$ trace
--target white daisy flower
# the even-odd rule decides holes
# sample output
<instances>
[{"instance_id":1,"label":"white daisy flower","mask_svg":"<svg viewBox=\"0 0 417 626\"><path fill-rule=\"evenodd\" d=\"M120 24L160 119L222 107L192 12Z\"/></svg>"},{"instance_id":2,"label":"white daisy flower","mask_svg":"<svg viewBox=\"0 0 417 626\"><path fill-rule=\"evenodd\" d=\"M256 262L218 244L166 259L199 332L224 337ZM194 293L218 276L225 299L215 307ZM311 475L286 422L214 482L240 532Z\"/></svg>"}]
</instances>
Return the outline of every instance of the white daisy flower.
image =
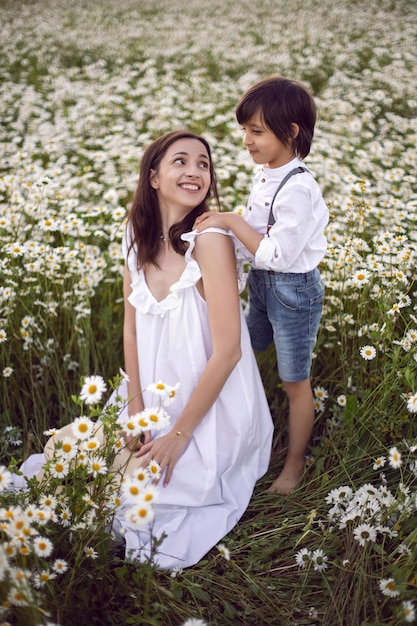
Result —
<instances>
[{"instance_id":1,"label":"white daisy flower","mask_svg":"<svg viewBox=\"0 0 417 626\"><path fill-rule=\"evenodd\" d=\"M299 550L295 556L295 560L298 566L303 569L306 567L311 560L311 551L306 548L301 548L303 549Z\"/></svg>"},{"instance_id":2,"label":"white daisy flower","mask_svg":"<svg viewBox=\"0 0 417 626\"><path fill-rule=\"evenodd\" d=\"M56 559L52 565L52 568L56 573L61 574L65 573L68 569L68 563L64 560L60 559Z\"/></svg>"},{"instance_id":3,"label":"white daisy flower","mask_svg":"<svg viewBox=\"0 0 417 626\"><path fill-rule=\"evenodd\" d=\"M368 270L364 269L361 269L363 270L358 270L353 276L351 280L351 282L354 286L361 287L369 282L370 276L371 278L371 274Z\"/></svg>"},{"instance_id":4,"label":"white daisy flower","mask_svg":"<svg viewBox=\"0 0 417 626\"><path fill-rule=\"evenodd\" d=\"M33 542L33 548L36 554L41 557L48 557L51 553L53 549L53 545L51 541L47 538L43 537L36 537Z\"/></svg>"},{"instance_id":5,"label":"white daisy flower","mask_svg":"<svg viewBox=\"0 0 417 626\"><path fill-rule=\"evenodd\" d=\"M398 546L398 553L403 556L410 556L412 552L411 553L411 549L406 545L408 544L402 543Z\"/></svg>"},{"instance_id":6,"label":"white daisy flower","mask_svg":"<svg viewBox=\"0 0 417 626\"><path fill-rule=\"evenodd\" d=\"M328 557L327 557L322 549L317 549L312 553L311 557L313 565L314 570L319 571L325 571L328 567L327 563Z\"/></svg>"},{"instance_id":7,"label":"white daisy flower","mask_svg":"<svg viewBox=\"0 0 417 626\"><path fill-rule=\"evenodd\" d=\"M143 486L143 484L134 477L129 476L125 478L126 479L122 482L121 489L122 495L128 502L132 503L137 502L141 493Z\"/></svg>"},{"instance_id":8,"label":"white daisy flower","mask_svg":"<svg viewBox=\"0 0 417 626\"><path fill-rule=\"evenodd\" d=\"M119 372L122 378L123 379L127 382L130 382L130 379L127 373L120 367L119 370Z\"/></svg>"},{"instance_id":9,"label":"white daisy flower","mask_svg":"<svg viewBox=\"0 0 417 626\"><path fill-rule=\"evenodd\" d=\"M393 578L389 578L387 579L383 579L379 581L379 587L382 593L387 596L392 597L396 597L400 595L400 592L396 583L394 579Z\"/></svg>"},{"instance_id":10,"label":"white daisy flower","mask_svg":"<svg viewBox=\"0 0 417 626\"><path fill-rule=\"evenodd\" d=\"M39 505L41 509L48 510L54 510L57 506L58 502L56 497L52 495L48 494L43 494L40 499L39 501Z\"/></svg>"},{"instance_id":11,"label":"white daisy flower","mask_svg":"<svg viewBox=\"0 0 417 626\"><path fill-rule=\"evenodd\" d=\"M375 542L377 537L377 533L375 528L370 525L365 523L366 524L361 524L356 527L353 533L355 539L359 542L361 546L365 546L366 542Z\"/></svg>"},{"instance_id":12,"label":"white daisy flower","mask_svg":"<svg viewBox=\"0 0 417 626\"><path fill-rule=\"evenodd\" d=\"M0 465L0 493L6 490L12 480L12 475L10 471L3 465Z\"/></svg>"},{"instance_id":13,"label":"white daisy flower","mask_svg":"<svg viewBox=\"0 0 417 626\"><path fill-rule=\"evenodd\" d=\"M95 549L89 546L84 547L84 551L89 558L96 559L98 556L98 554Z\"/></svg>"},{"instance_id":14,"label":"white daisy flower","mask_svg":"<svg viewBox=\"0 0 417 626\"><path fill-rule=\"evenodd\" d=\"M402 463L401 454L398 450L397 447L393 446L389 451L389 463L392 468L397 469L401 466Z\"/></svg>"},{"instance_id":15,"label":"white daisy flower","mask_svg":"<svg viewBox=\"0 0 417 626\"><path fill-rule=\"evenodd\" d=\"M336 398L336 400L337 404L342 407L345 407L346 405L346 395L342 394Z\"/></svg>"},{"instance_id":16,"label":"white daisy flower","mask_svg":"<svg viewBox=\"0 0 417 626\"><path fill-rule=\"evenodd\" d=\"M144 501L148 503L152 503L158 500L159 491L158 487L152 484L147 484L142 490L141 495L141 499Z\"/></svg>"},{"instance_id":17,"label":"white daisy flower","mask_svg":"<svg viewBox=\"0 0 417 626\"><path fill-rule=\"evenodd\" d=\"M218 550L227 561L230 561L230 550L222 543L221 543L216 546Z\"/></svg>"},{"instance_id":18,"label":"white daisy flower","mask_svg":"<svg viewBox=\"0 0 417 626\"><path fill-rule=\"evenodd\" d=\"M80 449L76 458L76 465L79 466L86 466L88 463L88 453L85 451L81 450Z\"/></svg>"},{"instance_id":19,"label":"white daisy flower","mask_svg":"<svg viewBox=\"0 0 417 626\"><path fill-rule=\"evenodd\" d=\"M46 525L48 521L52 519L53 514L52 510L43 509L41 508L37 508L34 514L34 518L35 518L37 523L41 525Z\"/></svg>"},{"instance_id":20,"label":"white daisy flower","mask_svg":"<svg viewBox=\"0 0 417 626\"><path fill-rule=\"evenodd\" d=\"M50 436L48 437L55 435L58 431L58 429L56 428L52 428L45 431L43 431L43 434L46 436Z\"/></svg>"},{"instance_id":21,"label":"white daisy flower","mask_svg":"<svg viewBox=\"0 0 417 626\"><path fill-rule=\"evenodd\" d=\"M20 584L24 583L28 580L30 579L30 571L19 568L10 568L9 574L10 576L10 582L13 584Z\"/></svg>"},{"instance_id":22,"label":"white daisy flower","mask_svg":"<svg viewBox=\"0 0 417 626\"><path fill-rule=\"evenodd\" d=\"M410 396L407 400L407 410L412 413L417 413L417 393L413 394L415 395Z\"/></svg>"},{"instance_id":23,"label":"white daisy flower","mask_svg":"<svg viewBox=\"0 0 417 626\"><path fill-rule=\"evenodd\" d=\"M65 457L68 461L75 457L78 451L77 441L72 438L67 436L63 439L58 441L55 446L56 455Z\"/></svg>"},{"instance_id":24,"label":"white daisy flower","mask_svg":"<svg viewBox=\"0 0 417 626\"><path fill-rule=\"evenodd\" d=\"M141 412L130 416L126 416L119 420L120 425L122 430L128 435L133 437L137 437L146 431L150 430L151 427L146 415Z\"/></svg>"},{"instance_id":25,"label":"white daisy flower","mask_svg":"<svg viewBox=\"0 0 417 626\"><path fill-rule=\"evenodd\" d=\"M318 386L314 388L314 394L316 398L322 400L326 400L328 397L328 392L324 387Z\"/></svg>"},{"instance_id":26,"label":"white daisy flower","mask_svg":"<svg viewBox=\"0 0 417 626\"><path fill-rule=\"evenodd\" d=\"M373 465L373 469L376 470L380 469L381 468L385 465L386 461L386 458L383 456L376 458Z\"/></svg>"},{"instance_id":27,"label":"white daisy flower","mask_svg":"<svg viewBox=\"0 0 417 626\"><path fill-rule=\"evenodd\" d=\"M168 392L168 396L166 400L163 402L164 406L169 406L175 399L177 395L177 392L180 386L180 383L177 383L176 385L172 387L167 385Z\"/></svg>"},{"instance_id":28,"label":"white daisy flower","mask_svg":"<svg viewBox=\"0 0 417 626\"><path fill-rule=\"evenodd\" d=\"M366 345L366 346L361 347L360 354L364 360L372 360L375 358L376 354L376 349L372 346Z\"/></svg>"},{"instance_id":29,"label":"white daisy flower","mask_svg":"<svg viewBox=\"0 0 417 626\"><path fill-rule=\"evenodd\" d=\"M125 443L124 439L121 437L119 437L113 444L112 449L113 447L113 451L117 453L118 452L124 448L126 444Z\"/></svg>"},{"instance_id":30,"label":"white daisy flower","mask_svg":"<svg viewBox=\"0 0 417 626\"><path fill-rule=\"evenodd\" d=\"M410 623L415 623L416 614L416 610L414 605L413 602L409 601L403 601L401 607L405 622Z\"/></svg>"},{"instance_id":31,"label":"white daisy flower","mask_svg":"<svg viewBox=\"0 0 417 626\"><path fill-rule=\"evenodd\" d=\"M70 465L62 459L58 459L54 461L49 465L49 470L52 476L56 478L61 478L69 474Z\"/></svg>"},{"instance_id":32,"label":"white daisy flower","mask_svg":"<svg viewBox=\"0 0 417 626\"><path fill-rule=\"evenodd\" d=\"M161 408L156 407L152 407L148 409L145 409L142 413L142 418L146 420L149 424L152 430L161 430L167 427L169 424L170 419L168 414Z\"/></svg>"},{"instance_id":33,"label":"white daisy flower","mask_svg":"<svg viewBox=\"0 0 417 626\"><path fill-rule=\"evenodd\" d=\"M137 506L133 507L126 512L125 517L129 527L136 530L142 528L148 524L153 520L154 516L154 512L150 504L144 502L140 502Z\"/></svg>"},{"instance_id":34,"label":"white daisy flower","mask_svg":"<svg viewBox=\"0 0 417 626\"><path fill-rule=\"evenodd\" d=\"M135 480L139 482L142 486L146 485L152 478L148 469L146 468L138 468L132 476Z\"/></svg>"},{"instance_id":35,"label":"white daisy flower","mask_svg":"<svg viewBox=\"0 0 417 626\"><path fill-rule=\"evenodd\" d=\"M106 390L106 385L103 378L100 376L90 376L85 378L84 383L81 390L80 397L86 404L94 404L98 403L101 399L103 394Z\"/></svg>"},{"instance_id":36,"label":"white daisy flower","mask_svg":"<svg viewBox=\"0 0 417 626\"><path fill-rule=\"evenodd\" d=\"M147 467L147 469L149 472L152 480L157 480L160 478L161 474L161 468L158 462L152 459L149 463Z\"/></svg>"},{"instance_id":37,"label":"white daisy flower","mask_svg":"<svg viewBox=\"0 0 417 626\"><path fill-rule=\"evenodd\" d=\"M328 495L326 496L325 500L328 504L333 503L342 503L346 501L351 499L353 492L352 488L348 486L341 486L330 491Z\"/></svg>"},{"instance_id":38,"label":"white daisy flower","mask_svg":"<svg viewBox=\"0 0 417 626\"><path fill-rule=\"evenodd\" d=\"M71 526L70 525L72 520L72 516L70 508L66 505L62 505L61 511L59 515L59 522L62 526L67 527Z\"/></svg>"},{"instance_id":39,"label":"white daisy flower","mask_svg":"<svg viewBox=\"0 0 417 626\"><path fill-rule=\"evenodd\" d=\"M56 578L56 573L48 570L42 570L44 571L37 572L34 577L34 584L35 588L39 588L43 587L46 583Z\"/></svg>"},{"instance_id":40,"label":"white daisy flower","mask_svg":"<svg viewBox=\"0 0 417 626\"><path fill-rule=\"evenodd\" d=\"M170 576L171 578L175 578L183 573L183 568L179 567L174 567L171 571Z\"/></svg>"},{"instance_id":41,"label":"white daisy flower","mask_svg":"<svg viewBox=\"0 0 417 626\"><path fill-rule=\"evenodd\" d=\"M88 465L89 469L93 475L93 477L97 477L100 474L106 474L107 470L107 465L105 461L101 456L95 455L88 460Z\"/></svg>"},{"instance_id":42,"label":"white daisy flower","mask_svg":"<svg viewBox=\"0 0 417 626\"><path fill-rule=\"evenodd\" d=\"M168 389L166 384L161 381L158 381L147 386L146 391L152 392L153 393L163 398L167 397L168 393Z\"/></svg>"},{"instance_id":43,"label":"white daisy flower","mask_svg":"<svg viewBox=\"0 0 417 626\"><path fill-rule=\"evenodd\" d=\"M78 439L84 440L89 438L91 436L94 426L94 422L87 417L82 416L75 419L72 423L71 428L74 435Z\"/></svg>"},{"instance_id":44,"label":"white daisy flower","mask_svg":"<svg viewBox=\"0 0 417 626\"><path fill-rule=\"evenodd\" d=\"M324 402L322 399L318 398L314 398L313 400L313 404L315 412L321 412L324 410L325 406Z\"/></svg>"},{"instance_id":45,"label":"white daisy flower","mask_svg":"<svg viewBox=\"0 0 417 626\"><path fill-rule=\"evenodd\" d=\"M91 437L91 438L83 440L80 446L82 450L90 452L93 452L99 449L101 444L100 440L96 437Z\"/></svg>"},{"instance_id":46,"label":"white daisy flower","mask_svg":"<svg viewBox=\"0 0 417 626\"><path fill-rule=\"evenodd\" d=\"M11 605L16 606L30 606L33 602L32 594L30 590L27 586L23 590L22 587L17 588L12 586L8 593L7 600Z\"/></svg>"}]
</instances>

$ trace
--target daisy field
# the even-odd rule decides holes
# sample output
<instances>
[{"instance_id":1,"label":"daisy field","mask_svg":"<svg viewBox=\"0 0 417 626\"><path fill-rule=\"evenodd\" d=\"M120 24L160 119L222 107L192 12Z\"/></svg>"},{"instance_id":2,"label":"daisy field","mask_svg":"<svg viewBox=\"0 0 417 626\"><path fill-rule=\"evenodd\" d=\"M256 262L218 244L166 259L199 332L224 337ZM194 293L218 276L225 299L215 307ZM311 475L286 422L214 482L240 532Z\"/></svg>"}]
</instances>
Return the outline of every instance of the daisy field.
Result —
<instances>
[{"instance_id":1,"label":"daisy field","mask_svg":"<svg viewBox=\"0 0 417 626\"><path fill-rule=\"evenodd\" d=\"M0 623L14 626L96 624L232 625L251 624L354 626L415 624L417 607L417 283L417 7L404 0L321 0L241 1L111 0L2 0L0 7ZM114 414L104 403L122 374L122 233L143 149L163 132L185 127L204 135L212 146L224 211L243 211L255 168L242 143L242 133L233 113L240 95L257 79L277 73L301 81L311 89L317 103L318 119L311 153L306 159L329 205L328 252L320 268L327 292L313 368L316 419L302 484L287 498L266 493L284 461L286 441L286 401L277 375L273 348L257 356L276 426L273 456L268 474L259 482L247 512L235 529L194 568L162 573L150 562L139 566L125 561L106 530L121 503L129 503L134 524L151 523L157 491L150 485L157 466L125 481L119 492L110 467L119 446ZM61 440L40 484L32 483L24 494L8 489L22 459L41 450L49 434L72 422L73 438ZM169 420L169 405L131 423L136 434L150 419ZM95 426L100 416L109 442L105 447Z\"/></svg>"}]
</instances>

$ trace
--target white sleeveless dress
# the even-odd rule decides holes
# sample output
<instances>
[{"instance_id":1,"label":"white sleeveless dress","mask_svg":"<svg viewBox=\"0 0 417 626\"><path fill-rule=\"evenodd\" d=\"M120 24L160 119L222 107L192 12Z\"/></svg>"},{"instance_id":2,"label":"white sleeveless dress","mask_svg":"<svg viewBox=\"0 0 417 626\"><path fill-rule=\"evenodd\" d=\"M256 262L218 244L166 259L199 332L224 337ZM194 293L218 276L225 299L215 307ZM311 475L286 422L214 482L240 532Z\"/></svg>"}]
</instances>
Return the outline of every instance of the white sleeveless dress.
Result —
<instances>
[{"instance_id":1,"label":"white sleeveless dress","mask_svg":"<svg viewBox=\"0 0 417 626\"><path fill-rule=\"evenodd\" d=\"M126 555L130 558L141 560L149 556L149 531L155 537L166 535L156 554L155 561L162 568L187 567L195 564L235 526L247 508L256 482L267 471L272 445L273 424L243 314L241 309L241 337L242 357L230 375L215 403L195 430L187 448L175 467L170 483L165 487L160 486L157 501L154 505L155 517L149 529L136 530L129 527L121 510L115 521L114 530L123 537L126 543ZM148 288L143 271L136 271L136 257L132 252L127 259L132 281L132 292L128 299L136 310L136 316L139 362L142 388L159 381L172 386L180 383L174 402L166 408L171 418L169 431L172 427L196 385L212 352L212 347L206 303L195 286L201 277L199 265L192 257L197 232L182 235L190 244L185 256L186 266L178 282L172 285L168 296L161 301L157 301ZM144 392L145 406L155 406L157 399L149 392ZM127 391L123 382L117 393L126 398ZM226 230L211 229L227 236ZM161 430L154 435L159 437L167 431Z\"/></svg>"}]
</instances>

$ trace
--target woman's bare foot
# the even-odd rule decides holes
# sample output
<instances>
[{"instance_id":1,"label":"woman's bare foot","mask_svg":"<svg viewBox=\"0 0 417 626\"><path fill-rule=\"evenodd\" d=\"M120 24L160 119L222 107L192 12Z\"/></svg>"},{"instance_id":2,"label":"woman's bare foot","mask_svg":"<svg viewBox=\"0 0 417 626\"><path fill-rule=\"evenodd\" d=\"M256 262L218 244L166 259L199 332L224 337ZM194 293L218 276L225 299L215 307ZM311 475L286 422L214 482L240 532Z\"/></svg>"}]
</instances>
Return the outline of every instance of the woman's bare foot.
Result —
<instances>
[{"instance_id":1,"label":"woman's bare foot","mask_svg":"<svg viewBox=\"0 0 417 626\"><path fill-rule=\"evenodd\" d=\"M288 495L297 487L301 480L304 470L304 458L300 464L300 462L286 463L282 471L269 488L267 492L276 493L283 495Z\"/></svg>"}]
</instances>

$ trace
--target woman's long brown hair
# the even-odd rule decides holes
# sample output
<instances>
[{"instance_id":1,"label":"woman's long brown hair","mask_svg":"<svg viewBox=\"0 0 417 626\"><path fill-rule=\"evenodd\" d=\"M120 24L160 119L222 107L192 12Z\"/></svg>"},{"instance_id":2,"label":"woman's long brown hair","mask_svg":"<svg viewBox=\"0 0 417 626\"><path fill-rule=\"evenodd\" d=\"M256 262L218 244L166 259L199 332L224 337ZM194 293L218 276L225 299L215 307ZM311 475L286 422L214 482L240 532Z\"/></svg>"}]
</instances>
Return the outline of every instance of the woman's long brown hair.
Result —
<instances>
[{"instance_id":1,"label":"woman's long brown hair","mask_svg":"<svg viewBox=\"0 0 417 626\"><path fill-rule=\"evenodd\" d=\"M151 186L151 170L157 171L160 163L170 145L179 139L196 139L204 145L208 153L211 181L209 189L205 199L193 209L179 222L172 225L169 232L169 239L174 250L184 256L187 246L186 242L181 240L181 235L192 230L193 223L198 216L209 209L207 200L213 195L220 211L220 202L217 187L217 181L209 145L204 138L189 131L181 130L168 133L158 138L147 147L143 154L140 164L140 172L138 182L128 217L127 225L129 233L129 243L128 254L134 246L137 256L137 264L138 270L147 263L152 263L157 266L156 259L159 249L162 228L162 224L156 190Z\"/></svg>"}]
</instances>

